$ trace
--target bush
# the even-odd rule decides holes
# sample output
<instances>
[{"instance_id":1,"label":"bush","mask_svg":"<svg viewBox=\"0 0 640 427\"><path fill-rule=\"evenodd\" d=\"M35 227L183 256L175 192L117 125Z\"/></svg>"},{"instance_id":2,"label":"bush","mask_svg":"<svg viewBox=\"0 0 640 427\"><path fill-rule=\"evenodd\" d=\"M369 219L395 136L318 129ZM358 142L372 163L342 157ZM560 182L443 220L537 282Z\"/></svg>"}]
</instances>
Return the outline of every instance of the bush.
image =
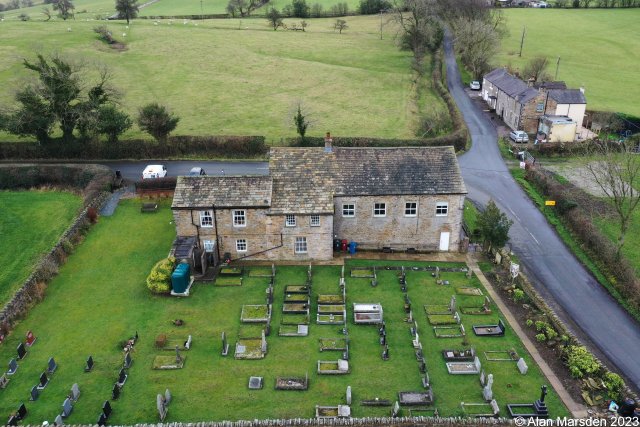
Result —
<instances>
[{"instance_id":1,"label":"bush","mask_svg":"<svg viewBox=\"0 0 640 427\"><path fill-rule=\"evenodd\" d=\"M535 335L536 339L538 342L542 342L546 341L547 338L545 334L541 333L542 334L537 334Z\"/></svg>"},{"instance_id":2,"label":"bush","mask_svg":"<svg viewBox=\"0 0 640 427\"><path fill-rule=\"evenodd\" d=\"M73 243L67 239L64 239L61 243L63 249L67 255L69 255L73 253L74 247Z\"/></svg>"},{"instance_id":3,"label":"bush","mask_svg":"<svg viewBox=\"0 0 640 427\"><path fill-rule=\"evenodd\" d=\"M523 290L517 288L513 290L513 299L515 303L520 302L524 300L525 298L525 294Z\"/></svg>"},{"instance_id":4,"label":"bush","mask_svg":"<svg viewBox=\"0 0 640 427\"><path fill-rule=\"evenodd\" d=\"M526 321L526 325L529 327L531 327L533 324L534 323L532 319L527 319Z\"/></svg>"},{"instance_id":5,"label":"bush","mask_svg":"<svg viewBox=\"0 0 640 427\"><path fill-rule=\"evenodd\" d=\"M548 339L554 339L558 337L558 333L550 326L545 329L545 333Z\"/></svg>"},{"instance_id":6,"label":"bush","mask_svg":"<svg viewBox=\"0 0 640 427\"><path fill-rule=\"evenodd\" d=\"M541 321L536 321L535 323L536 329L536 331L540 332L546 330L549 326L547 322Z\"/></svg>"},{"instance_id":7,"label":"bush","mask_svg":"<svg viewBox=\"0 0 640 427\"><path fill-rule=\"evenodd\" d=\"M147 286L152 293L159 294L168 294L171 289L171 275L175 266L176 262L175 258L169 257L162 260L155 264L146 280Z\"/></svg>"},{"instance_id":8,"label":"bush","mask_svg":"<svg viewBox=\"0 0 640 427\"><path fill-rule=\"evenodd\" d=\"M604 376L603 381L608 391L609 397L614 400L620 401L623 397L623 392L625 385L623 380L617 373L607 372Z\"/></svg>"},{"instance_id":9,"label":"bush","mask_svg":"<svg viewBox=\"0 0 640 427\"><path fill-rule=\"evenodd\" d=\"M591 375L596 373L601 369L601 365L589 351L583 346L578 346L572 345L565 348L565 354L569 370L572 376L576 378L581 378L585 375Z\"/></svg>"}]
</instances>

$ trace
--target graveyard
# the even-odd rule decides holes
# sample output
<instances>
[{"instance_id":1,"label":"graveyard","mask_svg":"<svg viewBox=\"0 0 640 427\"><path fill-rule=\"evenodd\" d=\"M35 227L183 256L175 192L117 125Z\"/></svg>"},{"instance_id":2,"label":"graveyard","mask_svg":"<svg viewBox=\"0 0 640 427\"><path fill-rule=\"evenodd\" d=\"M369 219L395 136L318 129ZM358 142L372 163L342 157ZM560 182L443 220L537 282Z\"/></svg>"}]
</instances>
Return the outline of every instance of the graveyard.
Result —
<instances>
[{"instance_id":1,"label":"graveyard","mask_svg":"<svg viewBox=\"0 0 640 427\"><path fill-rule=\"evenodd\" d=\"M12 358L17 366L0 393L0 417L21 416L17 424L40 424L60 416L64 424L97 423L102 415L108 425L159 422L189 422L216 420L350 416L354 417L428 415L459 416L494 413L496 408L507 418L510 410L529 410L540 397L540 387L548 383L476 278L467 276L464 264L433 264L418 262L347 260L343 266L287 265L265 266L243 265L241 275L222 275L217 278L243 278L239 286L216 286L211 282L194 284L189 297L153 296L143 283L153 264L166 255L175 234L166 205L153 215L140 215L138 200L123 200L113 217L103 217L49 286L45 300L37 305L0 346L0 359L7 369ZM569 415L551 387L544 401L551 417ZM288 331L307 331L303 333L278 334L280 327ZM23 347L23 357L18 360L17 346ZM224 355L222 333L228 348Z\"/></svg>"}]
</instances>

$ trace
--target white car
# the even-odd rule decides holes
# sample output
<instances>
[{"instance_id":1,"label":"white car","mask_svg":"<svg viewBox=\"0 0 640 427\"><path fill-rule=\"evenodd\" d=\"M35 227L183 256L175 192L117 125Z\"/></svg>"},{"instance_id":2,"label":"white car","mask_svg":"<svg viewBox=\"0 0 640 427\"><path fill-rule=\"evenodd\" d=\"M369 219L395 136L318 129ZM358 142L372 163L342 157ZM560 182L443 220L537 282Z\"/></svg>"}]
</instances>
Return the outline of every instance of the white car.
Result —
<instances>
[{"instance_id":1,"label":"white car","mask_svg":"<svg viewBox=\"0 0 640 427\"><path fill-rule=\"evenodd\" d=\"M481 85L479 81L471 81L470 85L470 89L473 90L478 90L478 92L481 88Z\"/></svg>"},{"instance_id":2,"label":"white car","mask_svg":"<svg viewBox=\"0 0 640 427\"><path fill-rule=\"evenodd\" d=\"M528 143L528 136L526 132L522 131L511 131L509 134L509 139L510 139L517 143Z\"/></svg>"},{"instance_id":3,"label":"white car","mask_svg":"<svg viewBox=\"0 0 640 427\"><path fill-rule=\"evenodd\" d=\"M167 168L163 165L147 165L142 174L142 179L162 178L166 177L167 173Z\"/></svg>"}]
</instances>

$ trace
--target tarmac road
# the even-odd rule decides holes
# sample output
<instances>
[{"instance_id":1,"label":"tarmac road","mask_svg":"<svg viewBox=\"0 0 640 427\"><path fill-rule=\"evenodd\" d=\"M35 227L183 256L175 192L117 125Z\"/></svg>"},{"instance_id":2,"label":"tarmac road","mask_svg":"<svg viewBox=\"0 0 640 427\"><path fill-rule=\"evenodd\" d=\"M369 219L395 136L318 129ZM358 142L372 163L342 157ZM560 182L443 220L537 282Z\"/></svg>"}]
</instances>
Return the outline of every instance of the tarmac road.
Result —
<instances>
[{"instance_id":1,"label":"tarmac road","mask_svg":"<svg viewBox=\"0 0 640 427\"><path fill-rule=\"evenodd\" d=\"M497 135L491 120L474 105L462 85L454 56L451 38L448 34L445 38L445 49L448 87L464 117L472 137L472 148L459 158L461 170L469 193L468 197L476 204L484 205L491 199L515 222L510 230L510 246L521 261L521 267L531 280L536 288L570 327L591 347L596 346L596 355L605 356L603 361L612 363L629 380L636 390L640 390L640 324L627 314L570 252L543 216L511 177L497 147Z\"/></svg>"},{"instance_id":2,"label":"tarmac road","mask_svg":"<svg viewBox=\"0 0 640 427\"><path fill-rule=\"evenodd\" d=\"M186 161L148 160L147 161L113 162L103 162L102 164L107 166L114 170L120 170L123 177L128 180L139 181L142 177L142 172L147 164L164 164L167 168L167 176L172 176L187 175L192 167L202 167L208 175L237 175L241 174L264 175L268 174L268 162L235 162L190 160Z\"/></svg>"}]
</instances>

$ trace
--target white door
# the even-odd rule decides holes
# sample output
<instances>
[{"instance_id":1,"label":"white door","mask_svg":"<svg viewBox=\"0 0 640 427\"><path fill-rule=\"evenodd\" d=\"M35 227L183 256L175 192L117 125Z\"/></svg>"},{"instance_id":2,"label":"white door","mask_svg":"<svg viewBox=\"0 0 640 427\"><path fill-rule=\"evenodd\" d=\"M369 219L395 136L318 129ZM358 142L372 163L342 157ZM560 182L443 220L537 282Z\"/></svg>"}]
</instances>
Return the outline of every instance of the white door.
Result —
<instances>
[{"instance_id":1,"label":"white door","mask_svg":"<svg viewBox=\"0 0 640 427\"><path fill-rule=\"evenodd\" d=\"M449 249L449 239L450 233L448 232L441 232L440 237L439 251L448 251Z\"/></svg>"}]
</instances>

